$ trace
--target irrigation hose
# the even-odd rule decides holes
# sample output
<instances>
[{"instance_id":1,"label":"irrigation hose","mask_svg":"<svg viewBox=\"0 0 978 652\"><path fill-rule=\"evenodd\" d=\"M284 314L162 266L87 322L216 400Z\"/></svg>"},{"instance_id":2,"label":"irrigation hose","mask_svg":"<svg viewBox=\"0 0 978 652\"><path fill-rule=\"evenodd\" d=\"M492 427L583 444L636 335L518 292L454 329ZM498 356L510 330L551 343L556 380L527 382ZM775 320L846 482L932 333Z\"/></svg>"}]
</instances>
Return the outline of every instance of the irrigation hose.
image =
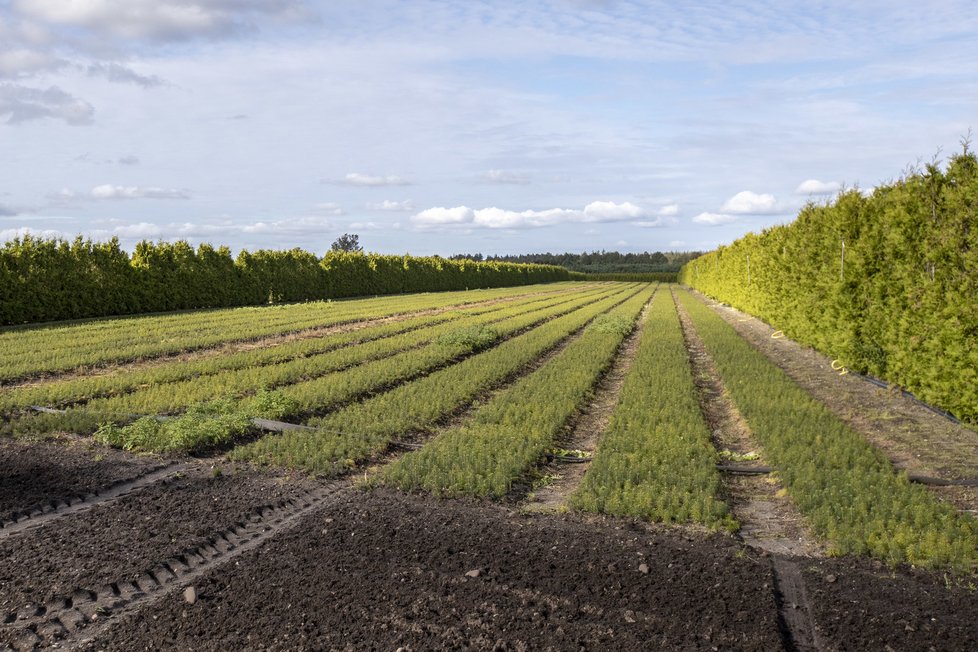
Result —
<instances>
[{"instance_id":1,"label":"irrigation hose","mask_svg":"<svg viewBox=\"0 0 978 652\"><path fill-rule=\"evenodd\" d=\"M779 330L778 330L771 334L771 338L774 339L780 339L784 337L784 335L783 331Z\"/></svg>"}]
</instances>

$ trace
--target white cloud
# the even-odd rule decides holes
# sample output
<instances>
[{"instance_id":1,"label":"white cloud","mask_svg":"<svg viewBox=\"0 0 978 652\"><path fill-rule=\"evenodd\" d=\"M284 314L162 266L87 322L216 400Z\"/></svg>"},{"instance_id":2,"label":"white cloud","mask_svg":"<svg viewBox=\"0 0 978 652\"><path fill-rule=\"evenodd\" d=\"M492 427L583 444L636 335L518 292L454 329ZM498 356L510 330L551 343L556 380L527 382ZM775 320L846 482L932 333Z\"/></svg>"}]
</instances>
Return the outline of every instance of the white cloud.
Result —
<instances>
[{"instance_id":1,"label":"white cloud","mask_svg":"<svg viewBox=\"0 0 978 652\"><path fill-rule=\"evenodd\" d=\"M555 208L543 210L533 210L515 211L492 207L475 210L465 206L458 206L453 208L437 207L424 210L412 217L412 222L421 227L465 225L494 229L505 228L514 229L549 226L565 223L594 223L631 221L650 216L649 212L638 206L628 202L618 203L606 201L597 201L589 204L583 209L571 209Z\"/></svg>"},{"instance_id":2,"label":"white cloud","mask_svg":"<svg viewBox=\"0 0 978 652\"><path fill-rule=\"evenodd\" d=\"M93 77L100 76L111 82L118 83L130 83L146 88L164 85L164 80L154 75L141 75L129 68L114 62L104 63L99 62L97 63L89 64L85 69L88 75Z\"/></svg>"},{"instance_id":3,"label":"white cloud","mask_svg":"<svg viewBox=\"0 0 978 652\"><path fill-rule=\"evenodd\" d=\"M413 203L410 199L401 201L385 200L381 202L368 202L366 205L367 209L372 210L397 212L404 211L411 211L415 208Z\"/></svg>"},{"instance_id":4,"label":"white cloud","mask_svg":"<svg viewBox=\"0 0 978 652\"><path fill-rule=\"evenodd\" d=\"M46 89L40 89L7 83L0 85L0 117L7 115L8 124L15 124L45 118L59 119L71 125L91 125L94 112L92 105L75 97L56 86L51 86Z\"/></svg>"},{"instance_id":5,"label":"white cloud","mask_svg":"<svg viewBox=\"0 0 978 652\"><path fill-rule=\"evenodd\" d=\"M493 207L474 211L473 225L490 228L519 228L547 226L567 221L573 221L582 214L578 211L555 208L542 211L527 210L520 212L506 210Z\"/></svg>"},{"instance_id":6,"label":"white cloud","mask_svg":"<svg viewBox=\"0 0 978 652\"><path fill-rule=\"evenodd\" d=\"M352 172L345 175L342 179L326 182L341 185L374 187L393 186L402 186L411 185L410 182L396 175L384 176L375 176Z\"/></svg>"},{"instance_id":7,"label":"white cloud","mask_svg":"<svg viewBox=\"0 0 978 652\"><path fill-rule=\"evenodd\" d=\"M314 216L302 216L293 218L288 218L271 222L260 222L249 224L229 224L225 229L239 230L245 233L292 234L314 234L331 233L336 230L333 222L326 217Z\"/></svg>"},{"instance_id":8,"label":"white cloud","mask_svg":"<svg viewBox=\"0 0 978 652\"><path fill-rule=\"evenodd\" d=\"M680 240L673 240L669 242L669 247L674 248L676 248L684 246L687 244L686 241Z\"/></svg>"},{"instance_id":9,"label":"white cloud","mask_svg":"<svg viewBox=\"0 0 978 652\"><path fill-rule=\"evenodd\" d=\"M617 204L613 202L605 201L596 201L587 205L584 210L584 221L591 222L601 222L622 221L641 218L647 215L646 211L638 206L628 202Z\"/></svg>"},{"instance_id":10,"label":"white cloud","mask_svg":"<svg viewBox=\"0 0 978 652\"><path fill-rule=\"evenodd\" d=\"M423 226L434 226L471 223L474 218L474 211L468 207L462 206L452 208L440 207L435 207L424 210L418 213L410 219L417 224Z\"/></svg>"},{"instance_id":11,"label":"white cloud","mask_svg":"<svg viewBox=\"0 0 978 652\"><path fill-rule=\"evenodd\" d=\"M531 179L526 175L510 171L495 169L491 169L483 175L482 179L488 183L518 185L528 185Z\"/></svg>"},{"instance_id":12,"label":"white cloud","mask_svg":"<svg viewBox=\"0 0 978 652\"><path fill-rule=\"evenodd\" d=\"M697 224L712 226L716 226L733 222L737 219L736 216L728 214L707 212L703 212L693 217L692 221Z\"/></svg>"},{"instance_id":13,"label":"white cloud","mask_svg":"<svg viewBox=\"0 0 978 652\"><path fill-rule=\"evenodd\" d=\"M776 212L779 210L776 198L770 194L758 194L751 191L743 191L738 193L726 201L721 209L724 213L741 214L764 214Z\"/></svg>"},{"instance_id":14,"label":"white cloud","mask_svg":"<svg viewBox=\"0 0 978 652\"><path fill-rule=\"evenodd\" d=\"M189 199L189 195L183 191L175 189L168 189L157 187L123 186L105 184L94 187L90 192L90 198L97 200L133 199Z\"/></svg>"},{"instance_id":15,"label":"white cloud","mask_svg":"<svg viewBox=\"0 0 978 652\"><path fill-rule=\"evenodd\" d=\"M227 34L254 27L257 21L270 18L285 20L298 18L302 13L298 0L191 0L127 0L123 3L113 0L14 0L11 5L23 15L54 25L86 30L96 35L117 37L125 39L184 40L200 36Z\"/></svg>"},{"instance_id":16,"label":"white cloud","mask_svg":"<svg viewBox=\"0 0 978 652\"><path fill-rule=\"evenodd\" d=\"M641 220L632 223L633 225L644 228L662 228L676 223L678 221L674 218L666 217L656 217L655 219L649 220Z\"/></svg>"},{"instance_id":17,"label":"white cloud","mask_svg":"<svg viewBox=\"0 0 978 652\"><path fill-rule=\"evenodd\" d=\"M63 188L60 190L46 195L47 199L58 202L67 202L74 201L81 198L77 192L67 188Z\"/></svg>"},{"instance_id":18,"label":"white cloud","mask_svg":"<svg viewBox=\"0 0 978 652\"><path fill-rule=\"evenodd\" d=\"M50 239L56 238L67 239L72 236L57 230L49 229L36 229L29 227L16 227L18 228L0 229L0 243L8 242L16 238L23 238L28 235L39 238Z\"/></svg>"},{"instance_id":19,"label":"white cloud","mask_svg":"<svg viewBox=\"0 0 978 652\"><path fill-rule=\"evenodd\" d=\"M134 155L127 155L117 159L117 162L119 165L130 166L140 165L140 159Z\"/></svg>"},{"instance_id":20,"label":"white cloud","mask_svg":"<svg viewBox=\"0 0 978 652\"><path fill-rule=\"evenodd\" d=\"M833 195L841 189L841 184L837 182L831 181L826 182L815 179L809 179L804 181L796 188L795 193L801 195Z\"/></svg>"},{"instance_id":21,"label":"white cloud","mask_svg":"<svg viewBox=\"0 0 978 652\"><path fill-rule=\"evenodd\" d=\"M680 211L680 208L678 204L670 204L661 207L656 210L656 215L664 217L674 217L678 215Z\"/></svg>"}]
</instances>

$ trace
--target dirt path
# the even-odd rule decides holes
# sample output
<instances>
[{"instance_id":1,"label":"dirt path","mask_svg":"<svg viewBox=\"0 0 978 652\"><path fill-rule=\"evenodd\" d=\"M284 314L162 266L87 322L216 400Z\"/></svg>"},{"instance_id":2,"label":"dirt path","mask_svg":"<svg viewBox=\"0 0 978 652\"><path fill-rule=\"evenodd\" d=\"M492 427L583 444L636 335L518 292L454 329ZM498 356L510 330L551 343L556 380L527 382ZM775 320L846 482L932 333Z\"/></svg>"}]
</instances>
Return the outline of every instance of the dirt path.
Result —
<instances>
[{"instance_id":1,"label":"dirt path","mask_svg":"<svg viewBox=\"0 0 978 652\"><path fill-rule=\"evenodd\" d=\"M673 295L682 328L698 398L704 418L712 433L713 442L725 460L723 478L725 498L734 516L741 525L737 535L745 544L769 557L773 579L772 591L778 608L779 626L786 648L800 651L824 651L827 647L815 625L802 571L802 558L821 556L825 552L808 530L804 519L787 496L783 486L775 476L758 471L766 467L763 451L729 394L712 359L685 310Z\"/></svg>"},{"instance_id":2,"label":"dirt path","mask_svg":"<svg viewBox=\"0 0 978 652\"><path fill-rule=\"evenodd\" d=\"M228 466L218 475L208 465L188 461L183 474L143 486L110 502L93 505L85 511L70 513L0 539L0 557L5 560L0 576L0 647L4 641L24 648L25 641L56 640L91 623L135 599L132 594L154 591L184 569L180 564L203 565L194 561L211 559L225 543L248 537L276 516L295 507L295 503L323 489L319 482L255 472L244 466Z\"/></svg>"},{"instance_id":3,"label":"dirt path","mask_svg":"<svg viewBox=\"0 0 978 652\"><path fill-rule=\"evenodd\" d=\"M751 470L766 466L763 450L732 400L711 358L685 310L676 301L700 405L715 445L727 462L743 471L724 473L722 477L727 501L735 517L742 524L739 534L747 545L769 552L784 555L819 556L825 553L807 529L804 519L787 496L781 483L771 474L753 474Z\"/></svg>"},{"instance_id":4,"label":"dirt path","mask_svg":"<svg viewBox=\"0 0 978 652\"><path fill-rule=\"evenodd\" d=\"M19 520L22 516L49 512L62 502L73 503L119 482L127 481L159 467L165 461L155 456L137 456L98 446L89 438L63 436L54 440L39 442L18 442L0 436L0 525Z\"/></svg>"},{"instance_id":5,"label":"dirt path","mask_svg":"<svg viewBox=\"0 0 978 652\"><path fill-rule=\"evenodd\" d=\"M804 389L834 412L838 417L886 454L897 468L921 475L949 479L978 478L978 432L936 414L896 391L880 388L854 374L841 375L832 368L832 360L816 351L785 338L772 338L773 328L757 319L728 306L719 304L693 291L694 295L711 307L740 334ZM978 487L931 487L931 491L963 510L978 511Z\"/></svg>"},{"instance_id":6,"label":"dirt path","mask_svg":"<svg viewBox=\"0 0 978 652\"><path fill-rule=\"evenodd\" d=\"M602 434L607 428L618 401L622 386L636 356L651 299L642 311L633 331L622 343L611 367L598 383L591 401L567 427L567 434L560 446L574 453L561 462L556 460L540 470L548 482L528 493L520 508L527 513L558 513L567 511L567 501L570 494L580 485L587 470L587 463L575 461L574 457L579 454L587 459L593 456Z\"/></svg>"}]
</instances>

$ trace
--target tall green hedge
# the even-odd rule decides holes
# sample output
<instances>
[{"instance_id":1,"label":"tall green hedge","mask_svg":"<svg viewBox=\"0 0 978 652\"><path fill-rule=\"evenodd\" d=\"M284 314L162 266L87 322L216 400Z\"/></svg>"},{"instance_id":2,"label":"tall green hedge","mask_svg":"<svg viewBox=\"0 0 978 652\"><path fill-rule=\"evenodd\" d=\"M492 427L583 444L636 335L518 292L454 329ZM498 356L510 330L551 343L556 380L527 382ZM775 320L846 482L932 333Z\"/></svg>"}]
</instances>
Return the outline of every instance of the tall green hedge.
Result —
<instances>
[{"instance_id":1,"label":"tall green hedge","mask_svg":"<svg viewBox=\"0 0 978 652\"><path fill-rule=\"evenodd\" d=\"M203 244L195 249L186 242L140 242L131 256L121 248L119 241L95 242L79 237L72 241L27 236L4 243L0 249L0 324L8 325L111 315L305 301L358 296L498 287L568 280L580 276L556 266L443 259L439 257L422 257L336 252L327 253L323 258L302 250L241 252L235 259L228 248Z\"/></svg>"},{"instance_id":2,"label":"tall green hedge","mask_svg":"<svg viewBox=\"0 0 978 652\"><path fill-rule=\"evenodd\" d=\"M869 198L854 190L842 193L828 205L807 204L793 223L748 235L686 264L680 273L681 282L767 321L793 338L841 360L849 368L879 376L975 425L978 421L978 159L968 152L952 158L944 170L934 164L891 184L878 186Z\"/></svg>"}]
</instances>

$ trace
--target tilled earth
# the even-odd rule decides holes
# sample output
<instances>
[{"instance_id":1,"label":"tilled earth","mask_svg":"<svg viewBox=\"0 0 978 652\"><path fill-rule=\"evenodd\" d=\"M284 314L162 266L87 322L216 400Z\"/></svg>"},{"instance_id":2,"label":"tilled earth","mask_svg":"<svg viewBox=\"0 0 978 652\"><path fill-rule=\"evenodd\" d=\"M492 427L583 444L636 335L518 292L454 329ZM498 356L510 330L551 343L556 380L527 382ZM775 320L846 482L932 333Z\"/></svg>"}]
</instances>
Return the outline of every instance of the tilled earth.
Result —
<instances>
[{"instance_id":1,"label":"tilled earth","mask_svg":"<svg viewBox=\"0 0 978 652\"><path fill-rule=\"evenodd\" d=\"M112 500L90 499L72 512L47 514L39 526L0 534L0 650L53 646L96 650L185 649L210 650L253 649L423 650L442 649L554 650L659 649L748 650L794 649L784 625L786 609L807 609L815 624L817 649L972 650L978 648L978 605L966 579L907 569L894 570L861 558L784 560L801 567L808 605L785 604L772 571L774 558L742 545L736 538L684 528L665 528L626 520L557 515L524 515L514 505L472 501L447 501L386 491L362 492L349 480L326 483L225 464L219 473L208 464L186 459L178 472ZM127 467L120 452L105 455L92 470L90 450L64 445L59 453L44 458L46 482L29 492L4 482L0 503L18 510L41 498L51 503L71 492L95 493L90 477L109 483L158 467L160 461L135 457ZM18 455L38 461L38 446L4 443L3 457L18 469Z\"/></svg>"}]
</instances>

